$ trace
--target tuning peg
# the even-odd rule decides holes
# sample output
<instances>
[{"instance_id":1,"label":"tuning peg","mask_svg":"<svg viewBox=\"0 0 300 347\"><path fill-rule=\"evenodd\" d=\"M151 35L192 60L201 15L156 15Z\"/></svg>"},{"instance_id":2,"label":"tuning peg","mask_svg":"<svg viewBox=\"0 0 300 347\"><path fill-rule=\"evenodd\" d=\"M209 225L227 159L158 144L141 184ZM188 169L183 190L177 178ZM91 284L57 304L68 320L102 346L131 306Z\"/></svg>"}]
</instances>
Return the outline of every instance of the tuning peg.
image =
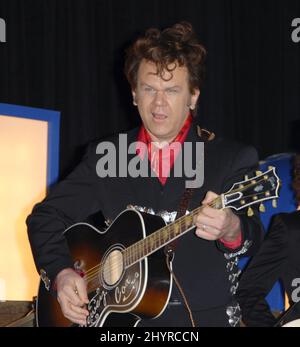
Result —
<instances>
[{"instance_id":1,"label":"tuning peg","mask_svg":"<svg viewBox=\"0 0 300 347\"><path fill-rule=\"evenodd\" d=\"M261 203L259 206L259 211L263 213L266 211L265 206Z\"/></svg>"},{"instance_id":2,"label":"tuning peg","mask_svg":"<svg viewBox=\"0 0 300 347\"><path fill-rule=\"evenodd\" d=\"M249 178L248 175L245 175L244 178L246 180L250 179Z\"/></svg>"},{"instance_id":3,"label":"tuning peg","mask_svg":"<svg viewBox=\"0 0 300 347\"><path fill-rule=\"evenodd\" d=\"M268 170L272 170L273 168L273 166L268 166Z\"/></svg>"},{"instance_id":4,"label":"tuning peg","mask_svg":"<svg viewBox=\"0 0 300 347\"><path fill-rule=\"evenodd\" d=\"M277 202L275 198L274 200L273 198L272 203L273 208L277 208Z\"/></svg>"},{"instance_id":5,"label":"tuning peg","mask_svg":"<svg viewBox=\"0 0 300 347\"><path fill-rule=\"evenodd\" d=\"M254 215L254 213L251 207L249 207L247 211L248 218L249 217L250 217Z\"/></svg>"},{"instance_id":6,"label":"tuning peg","mask_svg":"<svg viewBox=\"0 0 300 347\"><path fill-rule=\"evenodd\" d=\"M261 175L262 173L262 171L258 170L256 171L256 175Z\"/></svg>"}]
</instances>

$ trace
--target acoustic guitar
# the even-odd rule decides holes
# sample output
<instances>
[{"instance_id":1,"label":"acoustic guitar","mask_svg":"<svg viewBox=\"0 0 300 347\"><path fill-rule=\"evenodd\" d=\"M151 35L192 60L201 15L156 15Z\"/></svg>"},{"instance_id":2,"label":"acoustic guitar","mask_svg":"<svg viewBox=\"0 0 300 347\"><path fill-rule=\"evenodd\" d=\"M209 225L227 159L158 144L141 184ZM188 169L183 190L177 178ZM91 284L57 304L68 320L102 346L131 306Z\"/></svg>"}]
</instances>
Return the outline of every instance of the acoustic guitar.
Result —
<instances>
[{"instance_id":1,"label":"acoustic guitar","mask_svg":"<svg viewBox=\"0 0 300 347\"><path fill-rule=\"evenodd\" d=\"M132 208L127 209L121 213L105 231L101 231L92 225L85 223L77 223L65 230L64 234L74 261L74 268L81 271L86 282L89 298L87 323L88 327L105 326L136 326L141 319L156 318L162 314L168 303L172 289L172 277L169 270L172 266L172 260L167 264L164 246L195 228L192 218L201 210L201 206L167 225L162 218L158 216L140 212ZM240 210L248 207L248 215L253 213L251 205L261 203L266 200L277 199L280 181L273 167L263 173L258 172L255 177L235 183L229 191L218 196L210 205L216 209L231 208L235 210ZM63 316L55 295L45 289L44 284L41 280L37 297L36 320L38 326L73 326L71 322Z\"/></svg>"}]
</instances>

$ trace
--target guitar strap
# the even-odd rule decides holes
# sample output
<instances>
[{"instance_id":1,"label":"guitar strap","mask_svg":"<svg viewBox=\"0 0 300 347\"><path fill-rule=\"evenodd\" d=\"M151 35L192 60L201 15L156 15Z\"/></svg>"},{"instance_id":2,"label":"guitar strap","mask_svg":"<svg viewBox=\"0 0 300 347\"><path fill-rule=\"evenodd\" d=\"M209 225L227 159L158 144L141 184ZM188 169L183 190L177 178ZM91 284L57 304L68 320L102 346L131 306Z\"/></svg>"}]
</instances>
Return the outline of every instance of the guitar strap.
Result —
<instances>
[{"instance_id":1,"label":"guitar strap","mask_svg":"<svg viewBox=\"0 0 300 347\"><path fill-rule=\"evenodd\" d=\"M184 192L180 201L176 216L176 220L177 219L185 215L192 197L194 190L195 189L190 188L186 188ZM169 255L169 256L173 256L178 243L178 239L175 239L170 243L165 246L165 253Z\"/></svg>"},{"instance_id":2,"label":"guitar strap","mask_svg":"<svg viewBox=\"0 0 300 347\"><path fill-rule=\"evenodd\" d=\"M175 250L178 243L178 239L172 240L172 242L165 246L166 264L182 297L184 303L188 312L192 326L196 327L195 321L193 316L192 311L185 294L183 289L178 280L170 264L171 261L174 256ZM176 219L177 219L185 215L192 197L194 189L190 188L186 188L180 201L179 206L177 212ZM214 133L210 132L206 129L202 129L197 125L197 132L202 141L205 142L213 140L215 137Z\"/></svg>"},{"instance_id":3,"label":"guitar strap","mask_svg":"<svg viewBox=\"0 0 300 347\"><path fill-rule=\"evenodd\" d=\"M166 264L175 283L180 293L189 315L192 327L195 327L195 321L193 317L192 311L189 304L183 289L178 279L170 265L175 253L175 249L176 249L178 243L178 239L176 239L167 245L166 245L164 250L166 255ZM177 212L176 219L180 218L181 217L185 214L190 201L194 190L190 188L186 188L181 199Z\"/></svg>"},{"instance_id":4,"label":"guitar strap","mask_svg":"<svg viewBox=\"0 0 300 347\"><path fill-rule=\"evenodd\" d=\"M185 215L192 197L194 190L191 188L186 188L184 192L180 201L179 206L177 210L176 219L177 219ZM211 141L215 138L215 134L212 132L197 125L197 134L201 139L204 143L210 141ZM172 241L172 242L165 246L165 252L169 257L174 256L174 253L178 243L178 239L176 239Z\"/></svg>"}]
</instances>

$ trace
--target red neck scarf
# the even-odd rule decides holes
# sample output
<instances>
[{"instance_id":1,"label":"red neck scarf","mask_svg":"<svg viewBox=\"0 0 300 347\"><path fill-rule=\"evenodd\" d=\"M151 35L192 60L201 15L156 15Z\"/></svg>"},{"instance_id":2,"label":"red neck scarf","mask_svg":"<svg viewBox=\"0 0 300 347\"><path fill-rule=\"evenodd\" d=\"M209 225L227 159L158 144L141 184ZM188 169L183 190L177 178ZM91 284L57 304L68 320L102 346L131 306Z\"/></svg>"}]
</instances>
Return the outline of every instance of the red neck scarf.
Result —
<instances>
[{"instance_id":1,"label":"red neck scarf","mask_svg":"<svg viewBox=\"0 0 300 347\"><path fill-rule=\"evenodd\" d=\"M181 147L185 140L191 125L193 119L191 115L189 115L186 120L183 126L174 140L170 143L161 148L156 145L155 146L156 142L152 142L151 138L149 134L143 125L141 127L138 136L137 141L147 145L148 158L151 164L151 169L154 171L163 186L166 182L167 178L181 149ZM144 146L140 146L137 144L136 150L141 159L143 160L145 154L144 150Z\"/></svg>"}]
</instances>

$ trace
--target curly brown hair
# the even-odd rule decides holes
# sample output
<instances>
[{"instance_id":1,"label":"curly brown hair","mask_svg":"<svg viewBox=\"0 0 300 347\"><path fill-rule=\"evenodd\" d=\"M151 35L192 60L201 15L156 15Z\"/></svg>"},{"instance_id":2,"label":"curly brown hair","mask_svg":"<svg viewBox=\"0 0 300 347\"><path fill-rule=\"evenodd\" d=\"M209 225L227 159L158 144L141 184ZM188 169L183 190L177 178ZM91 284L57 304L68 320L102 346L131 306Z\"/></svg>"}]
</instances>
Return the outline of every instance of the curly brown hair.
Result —
<instances>
[{"instance_id":1,"label":"curly brown hair","mask_svg":"<svg viewBox=\"0 0 300 347\"><path fill-rule=\"evenodd\" d=\"M295 194L296 200L300 205L300 153L299 153L295 155L294 162L294 174L293 183L293 187Z\"/></svg>"},{"instance_id":2,"label":"curly brown hair","mask_svg":"<svg viewBox=\"0 0 300 347\"><path fill-rule=\"evenodd\" d=\"M143 59L155 63L157 68L157 73L162 79L166 80L163 76L165 71L170 72L172 79L172 72L177 66L186 66L189 76L189 88L192 95L196 89L200 89L204 76L204 62L206 54L206 50L199 42L194 32L191 24L187 22L180 22L171 27L161 31L155 28L151 28L146 31L145 36L139 38L126 50L125 74L133 90L135 90L137 85L137 75L140 64Z\"/></svg>"}]
</instances>

